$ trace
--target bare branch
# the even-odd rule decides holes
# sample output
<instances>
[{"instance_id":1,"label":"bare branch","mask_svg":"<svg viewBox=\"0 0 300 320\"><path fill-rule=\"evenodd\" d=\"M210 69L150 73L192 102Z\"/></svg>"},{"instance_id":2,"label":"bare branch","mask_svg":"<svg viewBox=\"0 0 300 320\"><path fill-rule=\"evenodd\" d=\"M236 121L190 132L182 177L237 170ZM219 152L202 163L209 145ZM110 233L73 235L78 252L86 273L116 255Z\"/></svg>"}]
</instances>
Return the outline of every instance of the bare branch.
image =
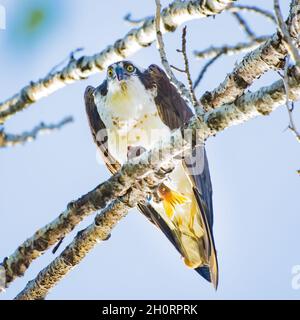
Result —
<instances>
[{"instance_id":1,"label":"bare branch","mask_svg":"<svg viewBox=\"0 0 300 320\"><path fill-rule=\"evenodd\" d=\"M123 195L134 185L141 188L145 194L154 192L153 188L168 177L174 166L172 162L167 162L174 157L165 151L171 149L175 156L182 152L182 146L176 137L180 132L174 133L174 136L168 139L150 151L134 159L123 165L120 171L115 175L75 201L70 202L65 210L55 219L37 231L29 238L25 242L21 244L13 254L3 260L2 265L5 269L6 283L6 287L18 277L22 276L31 264L31 262L43 254L43 253L67 234L86 217L98 210L105 208L109 202ZM159 164L158 168L155 164ZM186 144L184 140L181 141Z\"/></svg>"},{"instance_id":2,"label":"bare branch","mask_svg":"<svg viewBox=\"0 0 300 320\"><path fill-rule=\"evenodd\" d=\"M183 96L187 101L188 102L193 104L193 99L189 92L186 88L184 84L178 80L174 74L170 65L167 58L164 44L161 29L161 5L160 0L155 0L156 4L156 16L155 20L156 32L158 47L159 52L162 64L171 82L177 89L181 96Z\"/></svg>"},{"instance_id":3,"label":"bare branch","mask_svg":"<svg viewBox=\"0 0 300 320\"><path fill-rule=\"evenodd\" d=\"M26 86L18 93L0 104L0 123L4 123L6 120L19 111L24 109L40 99L49 95L68 84L87 78L95 73L103 71L106 67L112 63L125 58L145 47L150 45L156 38L156 33L154 17L148 17L141 27L132 29L121 39L117 40L114 44L109 46L102 51L91 56L83 56L78 59L71 60L62 70L47 75L43 78ZM161 32L174 31L180 25L189 20L202 18L215 15L223 11L230 4L236 0L210 0L204 2L200 0L196 1L184 1L186 2L175 1L163 10L161 14L163 28Z\"/></svg>"},{"instance_id":4,"label":"bare branch","mask_svg":"<svg viewBox=\"0 0 300 320\"><path fill-rule=\"evenodd\" d=\"M66 58L59 63L50 70L49 74L53 74L60 68L64 66L62 65L68 64L72 63L71 62L76 60L75 58L75 54L84 50L84 48L78 48L74 50L73 50Z\"/></svg>"},{"instance_id":5,"label":"bare branch","mask_svg":"<svg viewBox=\"0 0 300 320\"><path fill-rule=\"evenodd\" d=\"M221 51L214 57L206 63L199 74L199 75L195 82L194 87L194 91L197 88L204 76L209 67L218 59L223 55L223 52Z\"/></svg>"},{"instance_id":6,"label":"bare branch","mask_svg":"<svg viewBox=\"0 0 300 320\"><path fill-rule=\"evenodd\" d=\"M288 27L283 18L282 14L278 0L274 0L274 10L276 15L278 26L280 32L283 37L284 43L288 52L293 59L296 64L296 68L298 73L300 70L300 57L299 52L295 45L288 29ZM290 107L290 92L288 80L288 76L289 56L286 59L284 71L284 84L286 96L286 107L288 112L289 120L289 128L294 134L297 140L300 142L300 134L296 127L293 117L293 108ZM291 4L291 9L294 6L299 5L299 1L293 1Z\"/></svg>"},{"instance_id":7,"label":"bare branch","mask_svg":"<svg viewBox=\"0 0 300 320\"><path fill-rule=\"evenodd\" d=\"M199 109L201 114L203 111L200 106L197 98L194 91L193 85L193 81L192 81L189 67L189 63L187 55L186 42L187 27L186 26L183 28L182 35L182 45L181 54L182 52L185 68L185 70L184 71L187 77L188 84L189 88L190 96L192 100L192 104L197 113L199 113Z\"/></svg>"},{"instance_id":8,"label":"bare branch","mask_svg":"<svg viewBox=\"0 0 300 320\"><path fill-rule=\"evenodd\" d=\"M0 130L0 148L3 148L22 144L36 140L38 136L42 134L46 134L60 129L67 124L73 122L73 117L68 116L59 122L60 123L54 124L45 124L42 122L31 130L32 131L25 132L21 134L8 134L3 131Z\"/></svg>"},{"instance_id":9,"label":"bare branch","mask_svg":"<svg viewBox=\"0 0 300 320\"><path fill-rule=\"evenodd\" d=\"M242 5L238 4L231 4L227 10L234 13L242 11L259 14L268 19L274 23L276 23L276 19L274 15L270 12L268 11L255 6Z\"/></svg>"},{"instance_id":10,"label":"bare branch","mask_svg":"<svg viewBox=\"0 0 300 320\"><path fill-rule=\"evenodd\" d=\"M276 70L284 66L284 60L288 52L285 45L282 40L282 36L277 32L267 41L255 50L245 56L242 60L218 87L211 92L207 92L202 96L200 100L202 104L206 109L215 108L223 104L230 103L243 94L248 87L252 84L254 80L258 78L263 74L271 69ZM299 1L292 0L292 3L289 16L287 21L290 28L295 36L299 35L300 23L299 25L300 11L296 9L295 3Z\"/></svg>"},{"instance_id":11,"label":"bare branch","mask_svg":"<svg viewBox=\"0 0 300 320\"><path fill-rule=\"evenodd\" d=\"M284 71L284 77L283 81L286 95L286 107L288 112L289 120L289 128L294 134L299 143L300 141L300 134L296 127L293 117L293 107L290 107L290 93L288 73L289 61L289 56L286 60ZM299 72L299 69L296 70Z\"/></svg>"},{"instance_id":12,"label":"bare branch","mask_svg":"<svg viewBox=\"0 0 300 320\"><path fill-rule=\"evenodd\" d=\"M199 59L208 59L213 58L220 54L221 53L229 56L251 51L256 48L261 44L265 42L269 39L270 39L270 36L262 36L256 38L249 42L241 42L231 46L230 45L226 45L219 47L214 47L212 46L202 51L194 51L194 55Z\"/></svg>"},{"instance_id":13,"label":"bare branch","mask_svg":"<svg viewBox=\"0 0 300 320\"><path fill-rule=\"evenodd\" d=\"M136 26L140 26L148 19L150 18L148 17L137 19L133 19L131 13L129 13L124 16L124 20L130 24L131 25Z\"/></svg>"},{"instance_id":14,"label":"bare branch","mask_svg":"<svg viewBox=\"0 0 300 320\"><path fill-rule=\"evenodd\" d=\"M277 21L279 29L280 32L283 37L283 38L286 48L290 55L293 59L296 64L300 67L300 56L298 50L294 44L291 36L288 29L287 25L284 20L281 11L279 3L279 0L274 0L274 10L276 14Z\"/></svg>"},{"instance_id":15,"label":"bare branch","mask_svg":"<svg viewBox=\"0 0 300 320\"><path fill-rule=\"evenodd\" d=\"M24 289L19 293L15 299L20 300L37 300L44 299L51 289L69 272L82 261L87 254L89 252L99 243L109 238L112 231L119 221L127 215L128 210L136 205L139 199L143 199L143 195L136 190L129 192L127 195L115 200L98 214L96 216L92 224L78 233L74 239L59 256L52 261L46 268L39 272L36 278L28 283Z\"/></svg>"},{"instance_id":16,"label":"bare branch","mask_svg":"<svg viewBox=\"0 0 300 320\"><path fill-rule=\"evenodd\" d=\"M185 73L185 70L177 67L173 65L170 65L171 68L179 72L184 73Z\"/></svg>"},{"instance_id":17,"label":"bare branch","mask_svg":"<svg viewBox=\"0 0 300 320\"><path fill-rule=\"evenodd\" d=\"M223 104L232 102L238 97L242 95L249 86L258 78L263 74L271 69L281 68L283 64L287 52L284 45L282 43L278 38L276 34L264 44L255 50L246 55L242 60L217 88L210 92L205 92L201 99L202 104L208 109L211 108L215 108Z\"/></svg>"},{"instance_id":18,"label":"bare branch","mask_svg":"<svg viewBox=\"0 0 300 320\"><path fill-rule=\"evenodd\" d=\"M246 21L242 16L240 13L234 12L232 14L238 22L241 28L245 33L250 40L252 40L256 38L256 36L254 32L251 29Z\"/></svg>"}]
</instances>

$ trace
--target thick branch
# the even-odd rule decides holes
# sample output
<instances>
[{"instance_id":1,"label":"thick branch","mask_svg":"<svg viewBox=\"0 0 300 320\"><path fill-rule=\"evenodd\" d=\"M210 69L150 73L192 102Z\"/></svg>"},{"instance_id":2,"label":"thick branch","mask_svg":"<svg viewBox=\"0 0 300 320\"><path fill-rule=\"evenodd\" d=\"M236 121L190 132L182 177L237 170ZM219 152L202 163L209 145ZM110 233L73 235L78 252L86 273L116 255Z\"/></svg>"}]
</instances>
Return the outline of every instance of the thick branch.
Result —
<instances>
[{"instance_id":1,"label":"thick branch","mask_svg":"<svg viewBox=\"0 0 300 320\"><path fill-rule=\"evenodd\" d=\"M13 254L3 260L2 264L6 272L6 288L16 278L22 276L28 268L33 260L37 258L53 245L70 232L87 216L100 209L105 208L108 203L120 196L126 194L127 190L137 183L145 192L152 192L154 187L160 182L167 178L167 174L173 170L173 165L167 161L181 152L182 147L179 140L175 138L177 134L181 135L179 130L171 139L165 141L149 152L132 160L124 165L118 173L75 201L70 202L65 210L55 219L40 229L32 236L19 246ZM169 155L165 150L172 150L176 155Z\"/></svg>"},{"instance_id":2,"label":"thick branch","mask_svg":"<svg viewBox=\"0 0 300 320\"><path fill-rule=\"evenodd\" d=\"M133 190L126 195L114 201L106 208L96 215L93 223L85 229L79 232L71 243L63 251L60 255L51 262L47 267L42 270L34 280L30 281L24 289L18 295L15 299L20 300L37 300L44 299L50 290L70 271L83 260L86 255L99 243L109 238L112 230L121 219L125 217L129 209L137 204L138 200L142 200L143 198L142 194L137 191L139 190Z\"/></svg>"},{"instance_id":3,"label":"thick branch","mask_svg":"<svg viewBox=\"0 0 300 320\"><path fill-rule=\"evenodd\" d=\"M0 123L2 123L14 114L42 98L47 96L66 85L79 80L85 79L99 71L103 71L109 64L125 58L142 48L148 46L155 41L156 37L154 17L148 17L141 27L132 29L125 37L116 41L113 45L109 46L103 51L92 56L84 56L78 59L71 59L67 66L60 71L46 75L45 77L35 82L32 82L18 93L4 102L0 104ZM193 0L183 2L179 1L175 1L162 11L161 15L162 21L162 32L173 31L180 25L185 22L194 19L198 19L215 15L223 11L230 4L236 0Z\"/></svg>"},{"instance_id":4,"label":"thick branch","mask_svg":"<svg viewBox=\"0 0 300 320\"><path fill-rule=\"evenodd\" d=\"M128 207L134 206L141 198L139 193L134 190L130 195L130 203L123 197L121 202L117 199L109 205L103 212L96 216L94 223L77 235L73 242L63 252L60 256L53 261L50 265L40 272L36 279L30 282L22 292L17 297L17 299L40 299L44 298L49 290L68 272L84 258L88 251L92 249L98 241L106 239L117 222L124 217L127 211ZM256 92L252 93L248 93L238 99L234 103L226 105L206 113L204 122L195 116L184 128L197 130L197 134L201 141L231 126L245 122L259 115L268 115L279 106L285 103L285 90L283 81L279 80L270 86L262 88ZM295 100L300 100L300 77L294 67L288 70L290 94L290 99ZM178 141L182 141L182 135L173 135L174 143L178 146ZM185 149L189 144L184 143L182 149ZM182 130L176 130L177 133ZM92 205L87 203L86 205Z\"/></svg>"},{"instance_id":5,"label":"thick branch","mask_svg":"<svg viewBox=\"0 0 300 320\"><path fill-rule=\"evenodd\" d=\"M30 131L19 134L18 135L14 134L8 134L3 131L0 131L0 148L8 147L26 143L35 140L39 135L49 133L53 131L61 129L63 126L71 122L73 122L73 118L71 117L66 117L58 123L56 124L44 124L43 122L38 125Z\"/></svg>"}]
</instances>

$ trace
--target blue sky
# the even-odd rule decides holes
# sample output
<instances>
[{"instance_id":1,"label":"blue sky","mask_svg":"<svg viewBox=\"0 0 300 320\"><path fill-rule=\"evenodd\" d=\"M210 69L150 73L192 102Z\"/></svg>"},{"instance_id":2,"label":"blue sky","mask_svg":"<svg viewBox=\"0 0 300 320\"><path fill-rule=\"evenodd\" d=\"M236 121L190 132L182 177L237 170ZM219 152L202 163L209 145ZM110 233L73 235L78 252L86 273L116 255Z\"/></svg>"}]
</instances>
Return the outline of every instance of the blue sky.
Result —
<instances>
[{"instance_id":1,"label":"blue sky","mask_svg":"<svg viewBox=\"0 0 300 320\"><path fill-rule=\"evenodd\" d=\"M299 246L300 240L299 230L300 220L299 187L300 179L296 172L300 167L300 156L299 145L290 132L286 131L288 120L285 108L281 108L269 116L258 118L239 126L231 128L206 142L214 191L214 206L215 218L214 233L219 257L220 277L219 288L217 292L197 274L184 266L177 252L161 233L157 230L135 209L116 227L110 240L100 244L88 255L82 263L65 277L49 294L48 299L251 299L300 299L300 291L292 288L292 267L300 264ZM0 151L1 172L0 195L0 258L12 253L20 243L62 212L69 201L78 197L109 177L109 173L104 166L97 161L96 150L91 138L84 109L83 96L86 85L98 85L104 78L103 73L71 85L38 102L27 110L20 113L6 123L6 131L17 133L30 129L41 121L55 122L67 115L73 115L76 121L59 132L40 137L36 142ZM84 55L98 52L122 36L131 28L122 19L129 11L137 18L152 15L155 9L154 0L70 1L30 0L27 8L21 0L1 0L7 12L7 30L0 30L0 101L9 97L30 81L43 76L76 48L84 47ZM191 52L195 49L204 49L212 45L233 44L246 38L230 14L226 13L216 17L187 23L190 62L192 75L196 77L203 63L194 59ZM204 92L217 86L243 56L223 57L210 68L197 91L198 98ZM34 262L24 277L16 280L0 298L11 299L44 267L55 257L50 252ZM182 65L181 57L175 49L181 47L180 30L175 33L166 35L165 40L170 61L177 66ZM140 65L147 66L152 63L160 64L157 48L153 45L134 54L131 60ZM276 28L269 22L258 16L244 14L258 35L273 34ZM271 72L257 81L251 91L278 79L278 74ZM91 217L79 226L63 243L62 250L77 232L92 221ZM244 0L239 3L260 5L262 1ZM41 8L32 17L25 16L32 11L30 3L35 8ZM264 8L271 9L273 1L267 0L263 2ZM296 105L295 120L300 125L300 114ZM288 1L281 1L286 15L288 11Z\"/></svg>"}]
</instances>

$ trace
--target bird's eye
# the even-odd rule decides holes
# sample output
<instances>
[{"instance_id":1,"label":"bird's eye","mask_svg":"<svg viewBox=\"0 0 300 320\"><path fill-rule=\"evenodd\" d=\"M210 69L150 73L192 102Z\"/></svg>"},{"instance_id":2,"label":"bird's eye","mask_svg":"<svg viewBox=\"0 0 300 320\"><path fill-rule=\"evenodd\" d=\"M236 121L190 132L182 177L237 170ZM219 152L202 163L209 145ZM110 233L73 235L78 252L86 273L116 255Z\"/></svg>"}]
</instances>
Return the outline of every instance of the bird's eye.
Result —
<instances>
[{"instance_id":1,"label":"bird's eye","mask_svg":"<svg viewBox=\"0 0 300 320\"><path fill-rule=\"evenodd\" d=\"M112 68L109 68L107 72L108 76L111 77L113 76L113 72Z\"/></svg>"},{"instance_id":2,"label":"bird's eye","mask_svg":"<svg viewBox=\"0 0 300 320\"><path fill-rule=\"evenodd\" d=\"M134 66L130 64L129 63L126 67L126 70L131 73L132 72L134 71Z\"/></svg>"}]
</instances>

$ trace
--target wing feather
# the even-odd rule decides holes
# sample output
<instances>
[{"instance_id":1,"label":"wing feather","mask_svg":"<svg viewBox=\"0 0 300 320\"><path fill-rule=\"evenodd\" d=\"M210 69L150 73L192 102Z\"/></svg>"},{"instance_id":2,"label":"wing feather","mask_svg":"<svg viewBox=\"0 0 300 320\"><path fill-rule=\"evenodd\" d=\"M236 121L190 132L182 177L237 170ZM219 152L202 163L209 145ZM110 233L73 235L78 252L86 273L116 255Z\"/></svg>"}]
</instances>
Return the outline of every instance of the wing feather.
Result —
<instances>
[{"instance_id":1,"label":"wing feather","mask_svg":"<svg viewBox=\"0 0 300 320\"><path fill-rule=\"evenodd\" d=\"M85 101L86 112L90 128L94 141L98 147L101 155L107 167L112 174L115 174L121 167L120 163L111 155L108 149L108 144L107 142L108 138L106 128L99 114L96 106L94 100L94 96L95 88L91 86L88 86L85 91L84 97ZM100 87L100 92L105 92L103 87L107 85L105 81Z\"/></svg>"},{"instance_id":2,"label":"wing feather","mask_svg":"<svg viewBox=\"0 0 300 320\"><path fill-rule=\"evenodd\" d=\"M206 152L204 146L198 146L192 150L192 156L186 156L183 160L184 166L190 177L200 213L200 219L205 230L204 245L209 262L210 276L207 273L207 266L197 268L196 271L209 281L213 282L214 286L217 287L218 281L218 265L213 233L213 217L212 194L212 188ZM161 120L172 130L180 127L188 121L193 115L193 113L185 101L180 95L172 84L163 70L155 65L150 65L148 69L141 75L141 79L147 89L155 88L157 92L155 100ZM157 223L157 214L153 214L154 209L151 208L152 214L152 218L175 246L180 251L175 238L172 234L170 230L164 230L169 226L162 224L159 220ZM197 155L197 166L191 165L191 157ZM198 168L201 168L200 173Z\"/></svg>"}]
</instances>

